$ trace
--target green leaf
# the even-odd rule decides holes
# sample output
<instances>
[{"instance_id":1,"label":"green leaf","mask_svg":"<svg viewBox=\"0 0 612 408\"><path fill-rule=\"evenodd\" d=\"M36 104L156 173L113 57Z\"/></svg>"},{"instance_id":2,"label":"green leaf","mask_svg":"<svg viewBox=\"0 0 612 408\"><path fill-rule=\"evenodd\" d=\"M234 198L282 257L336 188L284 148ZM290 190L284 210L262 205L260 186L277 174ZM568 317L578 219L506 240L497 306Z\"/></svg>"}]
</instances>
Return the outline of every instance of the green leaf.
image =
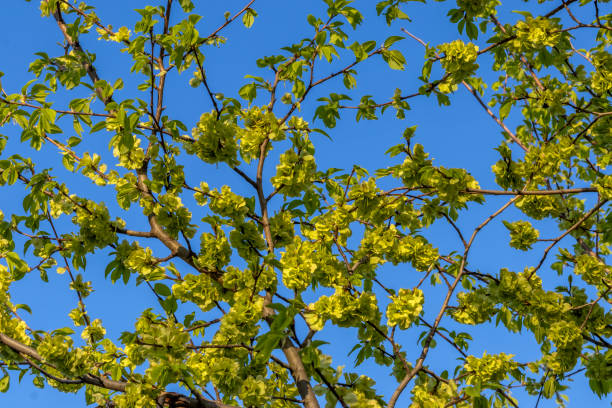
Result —
<instances>
[{"instance_id":1,"label":"green leaf","mask_svg":"<svg viewBox=\"0 0 612 408\"><path fill-rule=\"evenodd\" d=\"M90 133L94 133L106 128L107 125L105 121L101 121L96 124L90 129Z\"/></svg>"},{"instance_id":2,"label":"green leaf","mask_svg":"<svg viewBox=\"0 0 612 408\"><path fill-rule=\"evenodd\" d=\"M170 296L171 292L170 288L166 285L162 283L157 283L154 285L154 289L156 293L160 295L165 297Z\"/></svg>"},{"instance_id":3,"label":"green leaf","mask_svg":"<svg viewBox=\"0 0 612 408\"><path fill-rule=\"evenodd\" d=\"M394 157L400 154L401 153L405 152L405 145L403 144L400 144L393 146L386 151L385 154L387 154L391 157Z\"/></svg>"},{"instance_id":4,"label":"green leaf","mask_svg":"<svg viewBox=\"0 0 612 408\"><path fill-rule=\"evenodd\" d=\"M246 28L250 28L254 23L256 15L257 17L257 12L253 9L249 8L244 12L242 19L243 24Z\"/></svg>"},{"instance_id":5,"label":"green leaf","mask_svg":"<svg viewBox=\"0 0 612 408\"><path fill-rule=\"evenodd\" d=\"M67 144L70 147L74 147L78 145L82 142L82 139L78 137L74 136L73 136L68 139Z\"/></svg>"},{"instance_id":6,"label":"green leaf","mask_svg":"<svg viewBox=\"0 0 612 408\"><path fill-rule=\"evenodd\" d=\"M256 98L257 92L256 85L253 83L245 85L239 89L239 95L250 103Z\"/></svg>"},{"instance_id":7,"label":"green leaf","mask_svg":"<svg viewBox=\"0 0 612 408\"><path fill-rule=\"evenodd\" d=\"M387 38L384 43L384 47L387 48L399 41L404 39L406 37L398 36L391 36Z\"/></svg>"},{"instance_id":8,"label":"green leaf","mask_svg":"<svg viewBox=\"0 0 612 408\"><path fill-rule=\"evenodd\" d=\"M18 304L14 306L17 310L22 309L26 311L30 314L32 314L32 311L30 307L26 304Z\"/></svg>"},{"instance_id":9,"label":"green leaf","mask_svg":"<svg viewBox=\"0 0 612 408\"><path fill-rule=\"evenodd\" d=\"M8 374L1 379L0 380L0 392L5 393L9 390L10 382L10 378Z\"/></svg>"},{"instance_id":10,"label":"green leaf","mask_svg":"<svg viewBox=\"0 0 612 408\"><path fill-rule=\"evenodd\" d=\"M501 105L499 112L500 120L504 121L503 120L508 117L509 114L512 106L514 102L510 100Z\"/></svg>"},{"instance_id":11,"label":"green leaf","mask_svg":"<svg viewBox=\"0 0 612 408\"><path fill-rule=\"evenodd\" d=\"M271 331L264 334L258 338L255 346L255 350L259 351L264 357L269 357L274 349L276 348L279 343L285 336L281 333Z\"/></svg>"},{"instance_id":12,"label":"green leaf","mask_svg":"<svg viewBox=\"0 0 612 408\"><path fill-rule=\"evenodd\" d=\"M468 21L466 25L466 33L470 39L475 40L478 38L478 28L473 22L469 21Z\"/></svg>"},{"instance_id":13,"label":"green leaf","mask_svg":"<svg viewBox=\"0 0 612 408\"><path fill-rule=\"evenodd\" d=\"M383 59L387 62L390 68L396 70L403 70L406 63L406 61L403 55L400 51L396 50L386 50L382 51L382 55Z\"/></svg>"},{"instance_id":14,"label":"green leaf","mask_svg":"<svg viewBox=\"0 0 612 408\"><path fill-rule=\"evenodd\" d=\"M170 315L171 315L176 312L178 308L178 304L176 300L176 298L170 296L163 300L158 300L163 309Z\"/></svg>"},{"instance_id":15,"label":"green leaf","mask_svg":"<svg viewBox=\"0 0 612 408\"><path fill-rule=\"evenodd\" d=\"M190 13L194 8L194 6L191 0L179 0L179 3L185 13Z\"/></svg>"}]
</instances>

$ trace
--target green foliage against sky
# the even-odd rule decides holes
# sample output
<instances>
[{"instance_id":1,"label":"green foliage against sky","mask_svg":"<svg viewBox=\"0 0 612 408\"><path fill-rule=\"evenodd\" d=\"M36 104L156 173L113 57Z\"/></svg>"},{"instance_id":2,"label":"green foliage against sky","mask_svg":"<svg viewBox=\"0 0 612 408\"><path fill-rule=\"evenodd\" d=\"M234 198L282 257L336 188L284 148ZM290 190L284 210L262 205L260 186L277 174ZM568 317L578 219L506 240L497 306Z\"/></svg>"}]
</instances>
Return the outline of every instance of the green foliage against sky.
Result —
<instances>
[{"instance_id":1,"label":"green foliage against sky","mask_svg":"<svg viewBox=\"0 0 612 408\"><path fill-rule=\"evenodd\" d=\"M518 407L517 393L530 406L548 398L563 407L565 391L576 377L586 378L592 394L604 399L612 394L612 273L609 263L612 238L612 106L612 17L606 0L542 0L530 2L487 0L456 0L447 16L438 17L457 26L457 40L435 45L408 30L411 0L362 1L324 0L323 12L305 16L312 32L307 38L289 38L276 55L261 55L256 70L234 96L217 93L207 78L208 54L225 44L233 27L257 25L259 2L252 0L222 16L219 28L204 32L191 0L140 1L136 25L120 28L98 18L94 8L81 1L40 0L41 17L55 24L62 47L40 50L27 68L35 78L26 84L3 81L0 99L0 127L19 126L21 139L0 135L0 191L23 191L23 211L9 213L0 206L0 392L19 392L15 377L66 392L84 391L86 403L106 407L372 407ZM418 118L409 114L411 100L428 97L453 110L451 94L467 91L479 112L498 125L496 161L489 164L497 186L482 187L469 169L436 165L419 139ZM400 144L389 146L383 168L368 172L359 162L345 170L318 166L317 142L342 121L404 120ZM31 274L46 282L51 274L62 274L70 283L74 306L67 318L71 325L46 332L28 323L31 306L12 303L12 287ZM97 256L108 282L150 290L154 300L135 322L125 322L122 335L108 335L104 320L86 307L93 291L91 258ZM421 48L425 59L408 63L422 66L418 89L399 89L382 100L365 94L356 100L341 92L359 91L360 67L373 63L380 75L406 68L405 48ZM482 230L503 222L497 245L525 254L524 269L481 270L472 259ZM529 338L540 347L522 355L473 351L474 334L494 325ZM179 108L166 107L169 80L173 87L198 88L206 98L191 130L173 115ZM131 57L123 80L103 77L103 62L85 44L87 38ZM394 35L357 41L353 33L378 18L397 30ZM59 155L65 170L45 167L30 158L37 150ZM340 363L326 353L327 344L346 342L351 355ZM431 226L443 226L456 242L451 251L441 247L442 237L426 233ZM72 192L85 181L88 190L104 190L105 202ZM520 12L513 23L503 21L500 12L524 6L543 13ZM384 264L402 266L402 278L392 280L381 272ZM429 365L443 345L449 350L444 367ZM226 185L215 186L207 171L231 174ZM138 82L137 91L124 98L127 79ZM117 13L131 13L131 2L116 2ZM501 195L506 200L490 212L490 202ZM503 218L513 209L521 215L517 221ZM405 333L416 333L419 341L406 341ZM380 391L392 381L391 393ZM477 223L463 222L468 213Z\"/></svg>"}]
</instances>

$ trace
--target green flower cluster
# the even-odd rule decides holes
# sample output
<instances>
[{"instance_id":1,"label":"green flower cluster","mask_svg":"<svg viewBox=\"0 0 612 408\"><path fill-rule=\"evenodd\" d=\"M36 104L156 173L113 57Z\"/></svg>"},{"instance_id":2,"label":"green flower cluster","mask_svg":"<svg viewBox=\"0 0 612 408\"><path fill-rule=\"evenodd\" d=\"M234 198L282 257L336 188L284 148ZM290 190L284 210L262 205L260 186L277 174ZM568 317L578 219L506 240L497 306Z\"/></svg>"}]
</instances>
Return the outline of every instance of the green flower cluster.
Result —
<instances>
[{"instance_id":1,"label":"green flower cluster","mask_svg":"<svg viewBox=\"0 0 612 408\"><path fill-rule=\"evenodd\" d=\"M285 140L285 126L280 124L274 113L269 111L265 108L254 107L249 110L246 110L241 113L241 117L244 123L244 128L238 128L237 132L237 136L240 143L239 147L241 156L247 164L254 159L259 158L261 145L267 139L274 141Z\"/></svg>"},{"instance_id":2,"label":"green flower cluster","mask_svg":"<svg viewBox=\"0 0 612 408\"><path fill-rule=\"evenodd\" d=\"M563 206L562 200L558 197L551 195L544 196L524 196L515 202L515 206L523 212L524 214L537 220L549 217L554 217L559 214Z\"/></svg>"},{"instance_id":3,"label":"green flower cluster","mask_svg":"<svg viewBox=\"0 0 612 408\"><path fill-rule=\"evenodd\" d=\"M118 143L113 146L113 156L119 159L119 163L118 165L132 170L141 168L145 157L145 153L142 147L140 147L141 142L141 138L134 138L134 142L133 145ZM91 165L96 166L99 158L94 157L91 161ZM82 161L80 164L84 164Z\"/></svg>"},{"instance_id":4,"label":"green flower cluster","mask_svg":"<svg viewBox=\"0 0 612 408\"><path fill-rule=\"evenodd\" d=\"M332 296L322 296L313 304L309 305L309 311L306 315L306 319L310 326L314 330L322 330L326 321L329 320L334 324L341 327L360 327L362 322L369 321L375 322L379 321L381 314L378 308L375 294L369 293L362 293L359 297L351 295L340 287Z\"/></svg>"},{"instance_id":5,"label":"green flower cluster","mask_svg":"<svg viewBox=\"0 0 612 408\"><path fill-rule=\"evenodd\" d=\"M612 67L612 54L609 52L604 50L600 50L593 54L592 59L593 63L597 69L593 73L591 77L591 86L595 92L601 95L612 89L612 82L610 79L610 67Z\"/></svg>"},{"instance_id":6,"label":"green flower cluster","mask_svg":"<svg viewBox=\"0 0 612 408\"><path fill-rule=\"evenodd\" d=\"M442 408L447 407L449 403L457 401L459 393L457 389L457 385L454 381L442 382L437 382L432 378L423 376L418 379L417 383L412 390L412 401L408 408ZM451 404L455 407L460 408L466 408L471 406L468 401L462 401Z\"/></svg>"},{"instance_id":7,"label":"green flower cluster","mask_svg":"<svg viewBox=\"0 0 612 408\"><path fill-rule=\"evenodd\" d=\"M550 320L556 321L559 315L566 311L567 304L563 303L563 296L559 293L542 289L542 281L536 274L532 273L532 268L527 268L524 272L516 273L503 268L500 272L499 281L489 286L489 293L493 301L501 303L522 315L529 316L536 315L540 318L536 320L539 327L539 319ZM525 325L530 326L531 322L525 320ZM536 326L531 328L536 330Z\"/></svg>"},{"instance_id":8,"label":"green flower cluster","mask_svg":"<svg viewBox=\"0 0 612 408\"><path fill-rule=\"evenodd\" d=\"M236 156L238 148L236 140L236 136L238 129L236 125L230 122L217 119L217 113L203 113L195 128L192 129L192 136L195 142L185 142L184 146L187 153L196 155L205 162L213 164L224 162L231 166L235 166L238 162Z\"/></svg>"},{"instance_id":9,"label":"green flower cluster","mask_svg":"<svg viewBox=\"0 0 612 408\"><path fill-rule=\"evenodd\" d=\"M302 241L299 237L295 237L292 243L287 246L285 252L282 253L280 261L282 269L282 274L283 284L288 288L300 292L304 291L312 281L313 275L318 267L316 260L315 249L316 245L308 241Z\"/></svg>"},{"instance_id":10,"label":"green flower cluster","mask_svg":"<svg viewBox=\"0 0 612 408\"><path fill-rule=\"evenodd\" d=\"M466 16L470 19L477 17L487 17L495 13L495 7L502 3L498 0L457 0L457 5L460 9L464 11Z\"/></svg>"},{"instance_id":11,"label":"green flower cluster","mask_svg":"<svg viewBox=\"0 0 612 408\"><path fill-rule=\"evenodd\" d=\"M113 403L119 408L129 408L133 407L152 408L156 407L154 403L157 393L153 386L150 384L146 384L128 383L126 387L126 393L120 394L113 398Z\"/></svg>"},{"instance_id":12,"label":"green flower cluster","mask_svg":"<svg viewBox=\"0 0 612 408\"><path fill-rule=\"evenodd\" d=\"M81 334L81 338L92 345L103 339L106 333L106 329L102 325L101 319L96 319L91 321L89 325L83 329Z\"/></svg>"},{"instance_id":13,"label":"green flower cluster","mask_svg":"<svg viewBox=\"0 0 612 408\"><path fill-rule=\"evenodd\" d=\"M586 377L589 378L589 384L592 390L600 397L605 395L612 391L612 350L608 349L605 353L594 353L586 360L585 364L587 369L586 372Z\"/></svg>"},{"instance_id":14,"label":"green flower cluster","mask_svg":"<svg viewBox=\"0 0 612 408\"><path fill-rule=\"evenodd\" d=\"M368 261L370 265L377 265L385 263L387 259L393 259L397 264L397 259L396 259L400 235L395 226L396 225L391 225L387 228L384 226L380 226L376 228L366 230L366 231L360 245L360 249L357 255L358 258L367 257Z\"/></svg>"},{"instance_id":15,"label":"green flower cluster","mask_svg":"<svg viewBox=\"0 0 612 408\"><path fill-rule=\"evenodd\" d=\"M477 61L479 47L472 43L467 44L460 40L456 40L450 43L441 44L437 49L444 57L439 61L449 77L442 83L438 87L441 93L450 93L456 90L458 84L470 77L477 70L478 66Z\"/></svg>"},{"instance_id":16,"label":"green flower cluster","mask_svg":"<svg viewBox=\"0 0 612 408\"><path fill-rule=\"evenodd\" d=\"M217 228L214 235L209 233L203 233L200 238L201 243L199 255L195 260L196 265L204 269L213 270L219 270L229 263L232 250L223 230Z\"/></svg>"},{"instance_id":17,"label":"green flower cluster","mask_svg":"<svg viewBox=\"0 0 612 408\"><path fill-rule=\"evenodd\" d=\"M609 267L608 267L598 259L592 256L585 254L583 254L576 257L576 261L574 271L575 274L580 275L585 282L599 288L603 289L608 286L612 281L612 272Z\"/></svg>"},{"instance_id":18,"label":"green flower cluster","mask_svg":"<svg viewBox=\"0 0 612 408\"><path fill-rule=\"evenodd\" d=\"M470 194L465 194L466 189L476 189L481 188L473 176L464 169L438 167L431 170L427 181L438 193L438 197L442 200L449 203L455 208L464 208L467 201L482 201L478 195Z\"/></svg>"},{"instance_id":19,"label":"green flower cluster","mask_svg":"<svg viewBox=\"0 0 612 408\"><path fill-rule=\"evenodd\" d=\"M464 324L477 325L489 321L495 313L495 304L487 294L485 288L481 288L468 292L462 292L457 295L458 307L452 310L452 317L457 321Z\"/></svg>"},{"instance_id":20,"label":"green flower cluster","mask_svg":"<svg viewBox=\"0 0 612 408\"><path fill-rule=\"evenodd\" d=\"M158 194L158 202L153 205L153 213L157 216L157 220L160 225L164 227L166 232L173 238L178 238L180 232L184 233L187 237L191 238L195 233L196 229L194 224L191 224L192 216L191 212L183 205L181 198L174 194L169 193L167 194Z\"/></svg>"},{"instance_id":21,"label":"green flower cluster","mask_svg":"<svg viewBox=\"0 0 612 408\"><path fill-rule=\"evenodd\" d=\"M235 291L239 291L243 289L247 289L253 292L259 292L265 290L271 290L275 288L277 284L277 278L276 273L273 267L269 265L263 265L252 270L251 268L241 269L231 266L229 266L225 269L223 277L223 287Z\"/></svg>"},{"instance_id":22,"label":"green flower cluster","mask_svg":"<svg viewBox=\"0 0 612 408\"><path fill-rule=\"evenodd\" d=\"M409 262L418 271L426 271L438 260L439 256L438 249L428 242L424 237L408 235L400 239L397 245L397 257L394 262L400 263Z\"/></svg>"},{"instance_id":23,"label":"green flower cluster","mask_svg":"<svg viewBox=\"0 0 612 408\"><path fill-rule=\"evenodd\" d=\"M264 406L268 399L269 393L266 386L266 383L262 377L257 378L249 376L243 382L238 396L243 402L245 406Z\"/></svg>"},{"instance_id":24,"label":"green flower cluster","mask_svg":"<svg viewBox=\"0 0 612 408\"><path fill-rule=\"evenodd\" d=\"M44 358L47 363L54 365L56 369L63 373L69 373L75 376L86 375L88 368L86 354L82 349L75 349L73 340L69 335L61 334L50 335L46 336L41 340L36 349L40 355ZM71 334L72 330L64 328Z\"/></svg>"},{"instance_id":25,"label":"green flower cluster","mask_svg":"<svg viewBox=\"0 0 612 408\"><path fill-rule=\"evenodd\" d=\"M229 237L231 245L243 259L248 260L258 259L259 251L266 249L266 244L258 227L254 222L249 221L247 222L239 223L230 233Z\"/></svg>"},{"instance_id":26,"label":"green flower cluster","mask_svg":"<svg viewBox=\"0 0 612 408\"><path fill-rule=\"evenodd\" d=\"M316 167L314 155L306 153L297 153L292 149L290 149L280 156L280 160L276 170L276 175L271 178L271 182L275 188L282 189L282 193L287 196L292 197L300 196L302 192L310 188L315 179Z\"/></svg>"},{"instance_id":27,"label":"green flower cluster","mask_svg":"<svg viewBox=\"0 0 612 408\"><path fill-rule=\"evenodd\" d=\"M215 307L218 299L222 298L223 290L218 284L206 274L188 274L184 276L182 281L173 285L172 290L173 295L179 300L186 302L191 302L198 307L204 312L208 311Z\"/></svg>"},{"instance_id":28,"label":"green flower cluster","mask_svg":"<svg viewBox=\"0 0 612 408\"><path fill-rule=\"evenodd\" d=\"M565 320L559 320L552 324L549 328L547 333L548 337L554 344L557 349L566 349L575 347L581 343L581 331L574 322Z\"/></svg>"},{"instance_id":29,"label":"green flower cluster","mask_svg":"<svg viewBox=\"0 0 612 408\"><path fill-rule=\"evenodd\" d=\"M82 244L83 248L86 252L91 252L96 248L104 248L117 241L117 236L111 222L108 209L103 203L98 204L90 200L82 202L85 205L76 207L76 215L72 218L72 222L79 226L79 238Z\"/></svg>"},{"instance_id":30,"label":"green flower cluster","mask_svg":"<svg viewBox=\"0 0 612 408\"><path fill-rule=\"evenodd\" d=\"M348 193L348 199L352 201L354 206L357 210L359 218L363 218L371 216L371 213L377 210L379 206L378 194L382 191L377 187L375 179L371 178L366 181L352 186Z\"/></svg>"},{"instance_id":31,"label":"green flower cluster","mask_svg":"<svg viewBox=\"0 0 612 408\"><path fill-rule=\"evenodd\" d=\"M511 222L504 221L503 223L510 232L510 246L520 250L526 250L531 249L532 245L538 240L539 235L539 231L534 228L529 221L518 221L510 223Z\"/></svg>"},{"instance_id":32,"label":"green flower cluster","mask_svg":"<svg viewBox=\"0 0 612 408\"><path fill-rule=\"evenodd\" d=\"M558 23L558 19L553 19L542 17L534 18L530 16L526 16L525 20L520 21L516 23L514 32L516 37L510 43L510 47L514 49L518 52L531 52L538 51L546 47L555 47L561 38L560 27Z\"/></svg>"},{"instance_id":33,"label":"green flower cluster","mask_svg":"<svg viewBox=\"0 0 612 408\"><path fill-rule=\"evenodd\" d=\"M213 341L222 344L238 344L249 341L249 339L255 337L259 330L259 323L262 317L264 302L263 297L252 297L252 292L249 288L238 292L233 297L233 303L228 313L226 313L222 319L221 325L214 337Z\"/></svg>"},{"instance_id":34,"label":"green flower cluster","mask_svg":"<svg viewBox=\"0 0 612 408\"><path fill-rule=\"evenodd\" d=\"M270 218L270 228L273 240L276 248L281 248L292 242L295 232L294 224L292 214L287 211L282 211Z\"/></svg>"},{"instance_id":35,"label":"green flower cluster","mask_svg":"<svg viewBox=\"0 0 612 408\"><path fill-rule=\"evenodd\" d=\"M438 251L423 237L410 235L402 236L393 224L388 227L378 227L374 229L368 229L364 234L359 251L355 254L357 258L367 258L370 265L375 265L382 264L389 261L395 264L410 262L417 271L426 271L439 257Z\"/></svg>"},{"instance_id":36,"label":"green flower cluster","mask_svg":"<svg viewBox=\"0 0 612 408\"><path fill-rule=\"evenodd\" d=\"M556 346L556 351L544 356L543 360L549 369L556 373L562 373L572 369L576 365L582 349L582 331L574 321L559 320L550 325L547 331L547 338Z\"/></svg>"},{"instance_id":37,"label":"green flower cluster","mask_svg":"<svg viewBox=\"0 0 612 408\"><path fill-rule=\"evenodd\" d=\"M424 297L423 293L420 289L416 288L412 290L404 289L400 289L397 296L390 296L391 302L387 307L386 314L388 320L387 324L392 327L398 325L403 330L408 329L417 319L421 313L424 302Z\"/></svg>"},{"instance_id":38,"label":"green flower cluster","mask_svg":"<svg viewBox=\"0 0 612 408\"><path fill-rule=\"evenodd\" d=\"M602 200L612 200L612 175L605 175L599 180L594 184L598 191Z\"/></svg>"},{"instance_id":39,"label":"green flower cluster","mask_svg":"<svg viewBox=\"0 0 612 408\"><path fill-rule=\"evenodd\" d=\"M11 300L9 289L10 285L14 281L11 273L6 266L0 264L0 332L13 338L27 345L31 343L30 337L26 334L27 324L23 320L16 317L13 312L14 306Z\"/></svg>"},{"instance_id":40,"label":"green flower cluster","mask_svg":"<svg viewBox=\"0 0 612 408\"><path fill-rule=\"evenodd\" d=\"M478 358L474 356L468 356L465 361L464 368L468 373L466 381L469 384L478 385L493 382L498 383L507 378L509 373L517 368L518 364L512 360L513 355L509 355L504 353L490 355L485 352L482 358Z\"/></svg>"},{"instance_id":41,"label":"green flower cluster","mask_svg":"<svg viewBox=\"0 0 612 408\"><path fill-rule=\"evenodd\" d=\"M164 278L164 270L159 265L153 255L151 248L144 248L138 247L131 251L124 263L129 268L135 271L143 278L149 281L160 280Z\"/></svg>"},{"instance_id":42,"label":"green flower cluster","mask_svg":"<svg viewBox=\"0 0 612 408\"><path fill-rule=\"evenodd\" d=\"M313 218L310 226L302 227L302 232L305 237L314 241L330 243L334 240L334 235L336 235L336 239L340 245L346 245L346 241L352 234L350 224L355 220L354 215L351 211L351 207L347 205L339 205L332 211L326 212Z\"/></svg>"},{"instance_id":43,"label":"green flower cluster","mask_svg":"<svg viewBox=\"0 0 612 408\"><path fill-rule=\"evenodd\" d=\"M219 193L216 189L209 192L211 197L209 209L220 216L238 220L243 219L245 215L249 213L249 208L245 198L232 192L229 186L224 185Z\"/></svg>"}]
</instances>

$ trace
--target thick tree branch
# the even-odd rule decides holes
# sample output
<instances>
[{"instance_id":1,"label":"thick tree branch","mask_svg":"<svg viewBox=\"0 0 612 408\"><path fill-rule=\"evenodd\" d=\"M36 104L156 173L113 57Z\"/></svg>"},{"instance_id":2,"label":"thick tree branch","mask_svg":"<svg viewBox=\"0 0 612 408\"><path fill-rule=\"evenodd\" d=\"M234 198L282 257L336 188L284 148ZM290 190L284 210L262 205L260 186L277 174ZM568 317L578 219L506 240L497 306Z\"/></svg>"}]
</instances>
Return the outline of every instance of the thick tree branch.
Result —
<instances>
[{"instance_id":1,"label":"thick tree branch","mask_svg":"<svg viewBox=\"0 0 612 408\"><path fill-rule=\"evenodd\" d=\"M62 15L59 1L56 5L56 10L52 13L62 33L67 44L77 52L85 59L83 65L94 86L96 82L100 80L96 70L89 60L89 57L86 52L82 48L78 39L73 39L68 32L68 29ZM106 105L112 101L112 96L105 97L103 94L102 89L96 87L96 92L101 101Z\"/></svg>"}]
</instances>

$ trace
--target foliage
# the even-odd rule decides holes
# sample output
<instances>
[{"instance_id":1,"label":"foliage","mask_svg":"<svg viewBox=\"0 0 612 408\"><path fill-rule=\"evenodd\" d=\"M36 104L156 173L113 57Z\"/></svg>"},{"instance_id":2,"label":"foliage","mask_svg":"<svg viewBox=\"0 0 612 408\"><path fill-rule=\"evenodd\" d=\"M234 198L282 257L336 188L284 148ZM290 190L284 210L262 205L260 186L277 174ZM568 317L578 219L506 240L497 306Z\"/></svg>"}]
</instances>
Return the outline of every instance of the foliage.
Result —
<instances>
[{"instance_id":1,"label":"foliage","mask_svg":"<svg viewBox=\"0 0 612 408\"><path fill-rule=\"evenodd\" d=\"M64 47L37 53L29 67L34 79L23 86L4 82L0 99L0 126L19 126L20 140L0 136L0 183L4 191L23 191L23 213L0 214L0 392L15 391L9 372L69 393L84 389L86 403L107 407L295 407L395 407L401 395L414 407L517 407L517 387L536 401L553 398L562 407L573 376L586 376L593 393L603 398L612 392L612 273L608 262L612 237L612 177L605 172L612 159L612 54L612 15L603 13L608 0L542 1L507 24L497 18L506 7L498 0L457 0L448 11L448 20L457 27L459 39L433 46L400 26L408 24L412 3L404 0L353 3L348 0L324 0L324 13L306 16L312 34L256 61L258 69L233 97L214 92L206 70L215 47L223 48L230 26L258 24L254 0L235 13L226 13L220 26L206 36L192 0L158 1L137 10L139 20L133 26L116 28L97 17L95 8L77 0L39 0L41 15L57 23ZM394 163L370 173L357 164L347 170L319 166L316 142L353 111L356 119L377 120L390 108L399 120L410 121L408 99L434 97L441 106L451 105L451 95L464 88L499 127L501 135L491 173L499 189L483 189L468 169L435 166L411 121L400 143L386 152ZM147 287L158 300L118 337L86 306L93 292L91 259L106 255L105 277L113 284ZM22 311L33 312L28 304L13 304L11 287L36 272L45 283L56 272L68 279L76 307L68 313L70 326L46 331L30 326ZM503 222L510 234L509 246L527 253L524 270L480 271L473 257L480 231L502 218L513 207L519 220ZM358 89L358 72L366 64L377 64L378 75L422 63L419 90L399 89L382 102L367 94L350 106ZM523 334L539 344L539 356L528 361L525 356L479 351L473 341L477 326ZM138 90L126 97L124 79L103 78L95 68L109 64L84 47L86 38L97 38L104 47L119 44L132 61L130 79L139 81ZM201 89L207 101L191 130L166 105L168 81ZM374 23L374 11L396 34L407 34L415 43L397 35L361 41L357 29ZM68 173L40 167L29 155L31 150L57 153ZM349 366L335 362L325 345L340 341L349 344ZM110 204L74 193L79 179L88 180L87 189L102 189ZM445 249L428 230L446 226L460 244ZM421 63L403 56L407 49L423 46L425 59ZM384 264L399 265L403 275L390 283ZM379 391L389 375L398 381L392 394ZM224 173L224 185L210 185L209 170ZM507 197L504 205L484 215L497 196ZM435 353L444 353L444 367L430 364ZM312 124L298 114L302 110L315 114ZM481 220L469 229L466 213ZM101 150L95 139L107 140L109 152ZM409 333L418 337L418 347L406 340ZM508 235L498 237L496 245L506 246ZM19 142L19 152L7 146Z\"/></svg>"}]
</instances>

